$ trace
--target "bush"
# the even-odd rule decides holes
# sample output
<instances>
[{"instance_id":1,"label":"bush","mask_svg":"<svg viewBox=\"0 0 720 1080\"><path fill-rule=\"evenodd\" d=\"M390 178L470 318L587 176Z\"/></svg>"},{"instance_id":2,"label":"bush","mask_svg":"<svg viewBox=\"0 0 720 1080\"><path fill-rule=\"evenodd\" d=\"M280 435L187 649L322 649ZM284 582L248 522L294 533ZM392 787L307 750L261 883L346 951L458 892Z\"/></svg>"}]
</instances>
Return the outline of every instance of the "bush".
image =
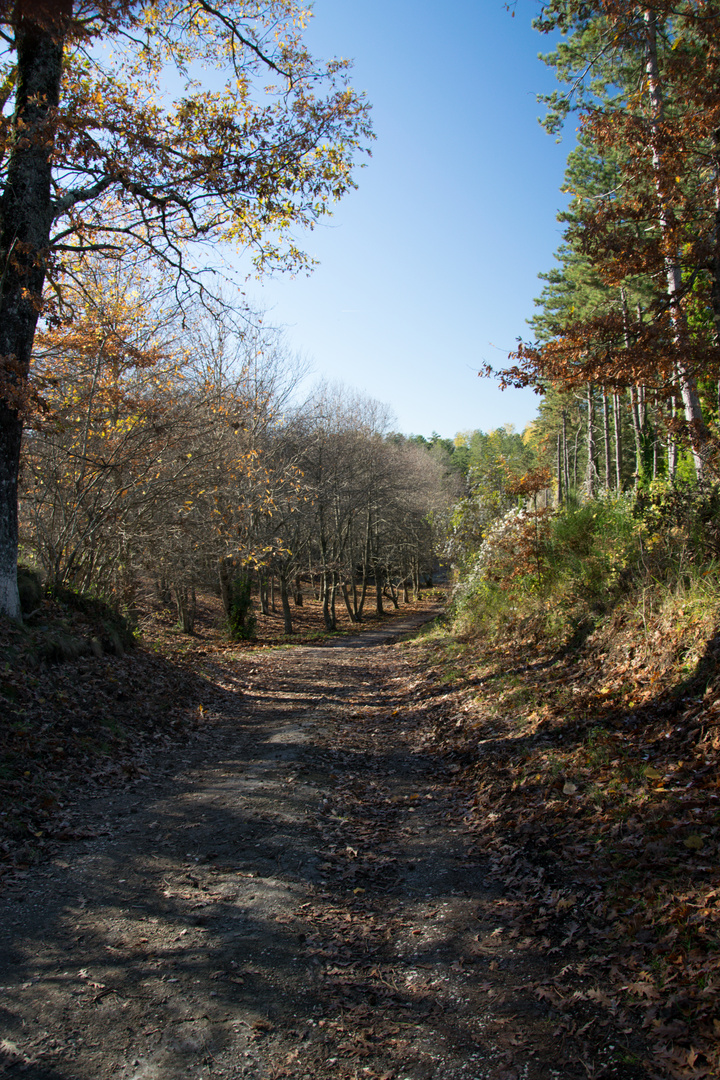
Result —
<instances>
[{"instance_id":1,"label":"bush","mask_svg":"<svg viewBox=\"0 0 720 1080\"><path fill-rule=\"evenodd\" d=\"M622 495L608 495L559 511L511 511L490 527L470 569L462 575L454 595L454 611L460 632L501 638L523 628L559 642L573 637L578 627L594 620L594 614L611 606L642 567L644 527L633 515L633 498Z\"/></svg>"},{"instance_id":2,"label":"bush","mask_svg":"<svg viewBox=\"0 0 720 1080\"><path fill-rule=\"evenodd\" d=\"M17 568L17 583L22 615L26 617L36 611L41 605L43 597L43 586L39 573L27 566L20 564Z\"/></svg>"},{"instance_id":3,"label":"bush","mask_svg":"<svg viewBox=\"0 0 720 1080\"><path fill-rule=\"evenodd\" d=\"M256 618L253 612L253 605L251 597L251 579L249 575L239 575L232 579L229 585L229 599L228 632L232 640L253 640L256 635Z\"/></svg>"},{"instance_id":4,"label":"bush","mask_svg":"<svg viewBox=\"0 0 720 1080\"><path fill-rule=\"evenodd\" d=\"M607 494L555 515L551 524L551 533L546 550L546 586L559 596L572 602L579 600L603 606L615 597L619 585L628 580L641 565L645 532L642 523L634 517L632 497L624 495Z\"/></svg>"},{"instance_id":5,"label":"bush","mask_svg":"<svg viewBox=\"0 0 720 1080\"><path fill-rule=\"evenodd\" d=\"M55 585L50 591L51 597L66 608L79 613L95 626L104 652L122 655L125 649L132 648L136 643L134 619L129 615L121 613L115 605L94 594L83 592L64 586Z\"/></svg>"},{"instance_id":6,"label":"bush","mask_svg":"<svg viewBox=\"0 0 720 1080\"><path fill-rule=\"evenodd\" d=\"M720 559L720 483L705 481L700 483L677 480L673 482L655 482L639 492L635 504L635 515L643 520L656 545L660 546L665 559L676 565L689 564L700 565Z\"/></svg>"}]
</instances>

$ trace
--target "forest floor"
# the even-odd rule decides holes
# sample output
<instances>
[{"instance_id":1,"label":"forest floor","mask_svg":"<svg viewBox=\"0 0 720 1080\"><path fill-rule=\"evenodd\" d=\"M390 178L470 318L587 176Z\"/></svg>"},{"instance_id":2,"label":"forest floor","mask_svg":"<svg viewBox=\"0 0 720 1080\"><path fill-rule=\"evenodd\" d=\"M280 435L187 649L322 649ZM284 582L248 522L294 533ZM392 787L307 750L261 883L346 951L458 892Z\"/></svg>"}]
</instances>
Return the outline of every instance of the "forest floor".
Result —
<instances>
[{"instance_id":1,"label":"forest floor","mask_svg":"<svg viewBox=\"0 0 720 1080\"><path fill-rule=\"evenodd\" d=\"M439 612L438 600L405 608L386 623L317 643L232 647L214 628L211 605L194 639L183 638L160 620L154 640L123 655L83 655L56 665L28 661L37 643L5 626L3 694L8 710L0 785L0 1074L44 1080L211 1080L526 1080L716 1076L712 1042L719 1029L716 971L707 938L716 939L717 850L710 779L715 777L713 701L687 697L663 713L656 679L653 700L621 706L612 663L591 643L583 657L544 656L528 641L495 652L433 632L403 645L396 639ZM613 814L594 791L601 784L623 797L624 815ZM72 613L63 612L65 630L81 633Z\"/></svg>"}]
</instances>

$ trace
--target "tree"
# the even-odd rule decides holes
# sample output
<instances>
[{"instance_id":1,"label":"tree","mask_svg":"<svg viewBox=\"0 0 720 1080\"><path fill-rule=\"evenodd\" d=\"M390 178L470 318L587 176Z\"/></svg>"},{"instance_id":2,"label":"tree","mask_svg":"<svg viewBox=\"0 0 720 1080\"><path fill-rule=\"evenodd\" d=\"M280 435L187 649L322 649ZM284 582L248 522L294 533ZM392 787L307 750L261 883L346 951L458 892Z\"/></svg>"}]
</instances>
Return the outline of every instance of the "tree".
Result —
<instances>
[{"instance_id":1,"label":"tree","mask_svg":"<svg viewBox=\"0 0 720 1080\"><path fill-rule=\"evenodd\" d=\"M43 567L48 584L95 590L128 606L134 605L140 584L154 581L166 603L174 596L182 626L192 630L192 597L197 584L216 584L228 559L256 560L261 539L252 522L272 509L288 476L273 475L271 491L268 480L272 463L264 461L264 433L271 427L293 379L293 362L282 369L281 344L270 331L234 324L227 309L209 314L199 305L182 318L158 289L143 263L104 259L64 284L65 302L73 307L73 321L43 331L36 338L32 376L40 404L26 426L21 476L20 521L22 537Z\"/></svg>"},{"instance_id":2,"label":"tree","mask_svg":"<svg viewBox=\"0 0 720 1080\"><path fill-rule=\"evenodd\" d=\"M308 13L293 0L270 0L261 6L242 0L0 0L1 148L4 152L0 180L0 612L19 615L16 578L18 465L30 358L45 287L58 266L93 250L121 252L141 248L165 266L179 295L200 281L192 246L230 241L249 250L258 269L307 267L309 261L292 238L297 226L310 226L353 185L352 168L357 149L371 137L366 103L347 86L345 61L316 65L301 40ZM173 79L182 86L175 100L157 93Z\"/></svg>"},{"instance_id":3,"label":"tree","mask_svg":"<svg viewBox=\"0 0 720 1080\"><path fill-rule=\"evenodd\" d=\"M564 36L548 60L567 89L548 96L547 127L556 131L571 108L581 115L580 149L576 157L562 269L549 283L539 345L520 345L517 366L504 373L506 384L583 388L587 398L589 440L594 402L592 387L601 388L604 415L607 391L613 392L616 416L622 393L629 390L639 472L659 462L655 424L642 429L648 401L669 432L667 463L672 474L678 441L691 449L696 476L701 477L714 452L701 383L720 371L720 355L713 320L691 317L698 305L709 307L720 290L710 287L719 265L717 131L720 126L720 96L718 92L720 7L714 2L656 0L652 5L629 5L618 0L548 0L536 25L543 31L561 31ZM577 167L583 159L593 166L583 174Z\"/></svg>"}]
</instances>

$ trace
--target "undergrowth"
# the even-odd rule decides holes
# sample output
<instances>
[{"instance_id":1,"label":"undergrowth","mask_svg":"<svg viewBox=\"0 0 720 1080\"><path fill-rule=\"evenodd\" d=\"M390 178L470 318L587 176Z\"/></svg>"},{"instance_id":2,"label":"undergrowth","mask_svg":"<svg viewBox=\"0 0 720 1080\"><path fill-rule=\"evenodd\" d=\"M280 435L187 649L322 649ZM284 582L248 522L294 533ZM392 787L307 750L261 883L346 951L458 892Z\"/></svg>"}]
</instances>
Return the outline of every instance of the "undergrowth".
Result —
<instances>
[{"instance_id":1,"label":"undergrowth","mask_svg":"<svg viewBox=\"0 0 720 1080\"><path fill-rule=\"evenodd\" d=\"M720 578L716 492L656 487L641 496L597 499L563 513L515 513L487 535L468 572L455 589L453 623L414 646L421 666L444 692L433 741L462 768L458 776L469 789L469 817L477 848L514 893L518 932L545 954L575 952L573 963L552 966L536 991L557 1007L564 1039L594 1028L642 1065L644 1076L682 1079L716 1077L720 1071L718 990L720 986Z\"/></svg>"}]
</instances>

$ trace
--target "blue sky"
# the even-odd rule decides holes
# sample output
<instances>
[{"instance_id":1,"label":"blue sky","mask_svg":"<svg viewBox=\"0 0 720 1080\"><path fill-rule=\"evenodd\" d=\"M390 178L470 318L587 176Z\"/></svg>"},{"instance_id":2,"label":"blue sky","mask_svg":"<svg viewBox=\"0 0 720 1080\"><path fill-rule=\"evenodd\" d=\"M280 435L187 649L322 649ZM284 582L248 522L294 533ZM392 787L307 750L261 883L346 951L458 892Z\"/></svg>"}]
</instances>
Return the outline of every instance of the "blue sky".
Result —
<instances>
[{"instance_id":1,"label":"blue sky","mask_svg":"<svg viewBox=\"0 0 720 1080\"><path fill-rule=\"evenodd\" d=\"M526 322L540 288L537 273L550 268L562 233L555 214L564 202L560 191L570 139L559 145L537 123L542 111L535 94L553 89L553 74L536 56L550 46L530 25L539 5L533 0L518 0L513 18L501 0L449 0L443 5L422 0L316 0L307 40L316 56L340 55L354 58L353 86L368 92L377 137L368 166L357 173L359 188L338 204L334 217L301 240L320 263L310 277L278 278L248 288L249 297L270 310L272 322L286 326L288 345L312 363L314 377L345 383L392 406L400 432L451 437L463 429L491 429L508 422L521 429L534 417L537 399L532 392L499 391L493 382L476 377L483 361L501 366L518 336L528 336Z\"/></svg>"}]
</instances>

